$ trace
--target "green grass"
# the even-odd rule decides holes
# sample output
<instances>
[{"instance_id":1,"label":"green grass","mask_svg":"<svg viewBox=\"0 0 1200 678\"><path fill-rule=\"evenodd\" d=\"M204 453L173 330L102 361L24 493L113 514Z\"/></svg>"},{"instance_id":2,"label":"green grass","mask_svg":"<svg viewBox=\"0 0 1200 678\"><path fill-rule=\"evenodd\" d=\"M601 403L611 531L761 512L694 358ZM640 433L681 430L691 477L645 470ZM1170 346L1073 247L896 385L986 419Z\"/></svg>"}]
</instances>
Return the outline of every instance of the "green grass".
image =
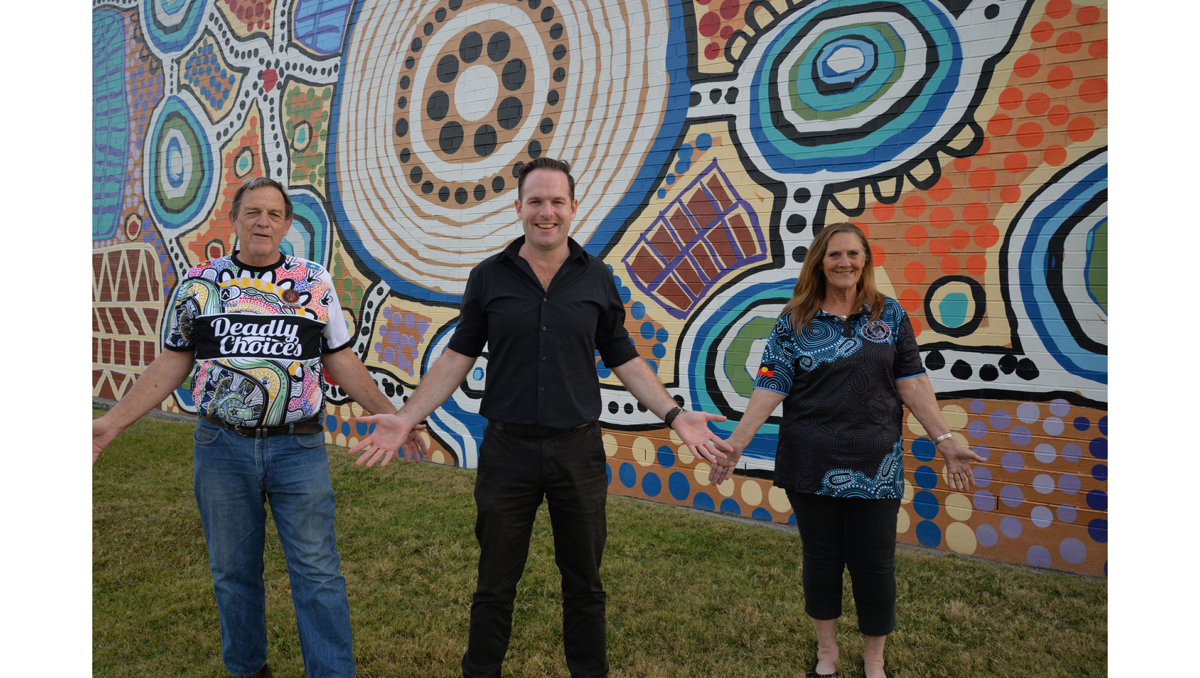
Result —
<instances>
[{"instance_id":1,"label":"green grass","mask_svg":"<svg viewBox=\"0 0 1200 678\"><path fill-rule=\"evenodd\" d=\"M798 676L811 667L817 645L802 605L799 538L791 533L618 497L609 497L609 538L602 570L608 594L609 655L614 677ZM93 480L93 669L96 676L223 676L218 625L203 536L191 488L191 425L143 419L120 436L95 466ZM478 552L474 537L473 472L436 466L392 464L382 471L357 468L343 448L330 448L330 465L338 497L337 530L350 602L359 676L455 676L466 642L468 614ZM898 627L888 641L887 658L891 676L1105 676L1107 665L1107 581L902 549L898 554ZM548 518L543 505L534 532L529 563L518 591L513 634L504 675L531 677L567 675L561 643L561 608ZM285 564L274 526L269 524L265 567L270 662L277 677L303 676ZM859 677L862 646L847 578L840 634L842 676Z\"/></svg>"}]
</instances>

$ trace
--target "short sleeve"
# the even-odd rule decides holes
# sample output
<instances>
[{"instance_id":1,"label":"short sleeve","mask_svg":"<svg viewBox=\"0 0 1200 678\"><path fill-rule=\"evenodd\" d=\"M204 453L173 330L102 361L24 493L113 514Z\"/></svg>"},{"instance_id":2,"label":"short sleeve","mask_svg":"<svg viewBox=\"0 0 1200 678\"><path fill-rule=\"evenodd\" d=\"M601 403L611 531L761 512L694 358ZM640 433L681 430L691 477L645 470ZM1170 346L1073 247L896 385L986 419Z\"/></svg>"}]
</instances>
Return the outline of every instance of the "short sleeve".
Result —
<instances>
[{"instance_id":1,"label":"short sleeve","mask_svg":"<svg viewBox=\"0 0 1200 678\"><path fill-rule=\"evenodd\" d=\"M348 329L336 292L332 278L328 271L321 270L320 283L323 288L321 302L328 310L327 319L325 326L322 332L322 343L321 350L322 354L334 353L349 347L353 341Z\"/></svg>"},{"instance_id":2,"label":"short sleeve","mask_svg":"<svg viewBox=\"0 0 1200 678\"><path fill-rule=\"evenodd\" d=\"M490 262L485 262L470 272L460 305L460 319L453 335L448 343L447 348L467 357L478 357L487 343L488 324L482 296L482 286L480 269Z\"/></svg>"},{"instance_id":3,"label":"short sleeve","mask_svg":"<svg viewBox=\"0 0 1200 678\"><path fill-rule=\"evenodd\" d=\"M189 278L178 287L169 307L169 326L163 344L163 348L178 352L187 352L195 349L195 341L194 330L196 318L200 315L207 295L216 293L215 287L200 278Z\"/></svg>"},{"instance_id":4,"label":"short sleeve","mask_svg":"<svg viewBox=\"0 0 1200 678\"><path fill-rule=\"evenodd\" d=\"M625 327L625 308L612 276L604 271L604 299L603 308L598 319L595 340L596 346L605 365L610 368L617 367L638 357L638 352Z\"/></svg>"},{"instance_id":5,"label":"short sleeve","mask_svg":"<svg viewBox=\"0 0 1200 678\"><path fill-rule=\"evenodd\" d=\"M925 374L914 332L908 314L904 313L899 321L894 344L895 350L895 356L892 368L894 379L903 379Z\"/></svg>"},{"instance_id":6,"label":"short sleeve","mask_svg":"<svg viewBox=\"0 0 1200 678\"><path fill-rule=\"evenodd\" d=\"M789 313L781 316L775 325L764 350L762 360L753 387L790 395L793 384L796 352L796 335L793 328L791 314Z\"/></svg>"}]
</instances>

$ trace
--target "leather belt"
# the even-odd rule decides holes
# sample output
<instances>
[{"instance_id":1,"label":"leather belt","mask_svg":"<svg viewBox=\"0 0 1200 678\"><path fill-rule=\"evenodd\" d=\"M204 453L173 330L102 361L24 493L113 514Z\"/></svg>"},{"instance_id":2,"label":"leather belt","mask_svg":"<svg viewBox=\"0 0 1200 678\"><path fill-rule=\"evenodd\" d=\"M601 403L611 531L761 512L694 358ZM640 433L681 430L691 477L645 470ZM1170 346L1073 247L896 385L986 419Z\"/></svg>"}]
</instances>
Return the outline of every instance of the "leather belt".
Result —
<instances>
[{"instance_id":1,"label":"leather belt","mask_svg":"<svg viewBox=\"0 0 1200 678\"><path fill-rule=\"evenodd\" d=\"M264 427L250 427L230 424L214 417L203 415L204 419L221 427L232 430L241 435L253 438L264 438L287 434L304 435L323 432L324 428L316 416L288 425Z\"/></svg>"},{"instance_id":2,"label":"leather belt","mask_svg":"<svg viewBox=\"0 0 1200 678\"><path fill-rule=\"evenodd\" d=\"M532 425L514 424L496 421L490 422L495 429L514 435L530 438L548 438L577 431L590 426L596 422L589 422L573 427L560 429L539 425Z\"/></svg>"}]
</instances>

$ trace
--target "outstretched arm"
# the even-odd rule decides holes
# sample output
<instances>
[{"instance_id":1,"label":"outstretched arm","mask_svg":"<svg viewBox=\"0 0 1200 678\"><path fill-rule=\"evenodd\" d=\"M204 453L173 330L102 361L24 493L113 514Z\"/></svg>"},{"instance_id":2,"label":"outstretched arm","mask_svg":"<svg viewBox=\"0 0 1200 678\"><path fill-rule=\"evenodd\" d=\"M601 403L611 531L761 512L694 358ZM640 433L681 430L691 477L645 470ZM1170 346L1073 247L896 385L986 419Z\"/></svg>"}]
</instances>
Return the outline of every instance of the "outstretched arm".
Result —
<instances>
[{"instance_id":1,"label":"outstretched arm","mask_svg":"<svg viewBox=\"0 0 1200 678\"><path fill-rule=\"evenodd\" d=\"M710 471L709 480L714 484L720 484L729 478L742 452L771 414L787 396L782 393L762 388L755 388L745 411L736 428L727 441L733 449L727 460L718 464L714 464Z\"/></svg>"},{"instance_id":2,"label":"outstretched arm","mask_svg":"<svg viewBox=\"0 0 1200 678\"><path fill-rule=\"evenodd\" d=\"M359 466L365 463L369 467L380 461L384 466L404 445L406 462L417 461L416 450L405 445L423 420L435 409L448 399L463 381L477 358L458 353L447 348L422 378L420 385L400 410L394 414L379 414L357 418L357 422L376 425L374 431L360 441L350 452L364 451L356 462Z\"/></svg>"},{"instance_id":3,"label":"outstretched arm","mask_svg":"<svg viewBox=\"0 0 1200 678\"><path fill-rule=\"evenodd\" d=\"M931 384L926 374L898 380L894 383L901 399L933 439L949 432L950 428L944 420ZM938 443L937 448L945 460L948 480L951 487L963 492L970 488L973 481L970 465L971 460L982 462L986 460L964 446L952 437Z\"/></svg>"},{"instance_id":4,"label":"outstretched arm","mask_svg":"<svg viewBox=\"0 0 1200 678\"><path fill-rule=\"evenodd\" d=\"M396 413L396 409L379 389L364 365L351 350L342 350L334 353L325 354L322 359L324 369L335 382L356 402L370 413L375 415ZM420 434L424 429L424 425L418 425L412 429L401 445L406 459L415 460L422 457L427 448L427 444Z\"/></svg>"},{"instance_id":5,"label":"outstretched arm","mask_svg":"<svg viewBox=\"0 0 1200 678\"><path fill-rule=\"evenodd\" d=\"M187 379L194 365L194 351L180 352L165 349L139 377L130 390L112 409L100 418L93 420L93 465L100 454L115 437L128 426L164 401L167 397Z\"/></svg>"},{"instance_id":6,"label":"outstretched arm","mask_svg":"<svg viewBox=\"0 0 1200 678\"><path fill-rule=\"evenodd\" d=\"M671 427L696 455L712 463L719 459L726 459L726 452L732 452L732 448L707 427L709 421L724 421L726 416L685 410L672 421ZM643 359L634 358L612 369L634 397L661 419L677 405Z\"/></svg>"}]
</instances>

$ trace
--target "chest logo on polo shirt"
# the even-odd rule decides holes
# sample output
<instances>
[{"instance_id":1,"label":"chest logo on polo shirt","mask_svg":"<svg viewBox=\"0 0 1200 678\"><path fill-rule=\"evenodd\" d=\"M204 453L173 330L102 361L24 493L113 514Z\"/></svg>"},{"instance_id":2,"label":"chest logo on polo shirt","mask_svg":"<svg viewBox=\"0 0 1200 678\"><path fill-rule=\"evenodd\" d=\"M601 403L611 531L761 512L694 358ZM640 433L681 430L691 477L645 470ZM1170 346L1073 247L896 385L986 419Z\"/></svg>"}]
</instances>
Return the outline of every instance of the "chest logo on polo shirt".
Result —
<instances>
[{"instance_id":1,"label":"chest logo on polo shirt","mask_svg":"<svg viewBox=\"0 0 1200 678\"><path fill-rule=\"evenodd\" d=\"M876 320L862 326L859 333L867 340L877 343L882 343L887 342L891 335L891 328L881 320Z\"/></svg>"}]
</instances>

